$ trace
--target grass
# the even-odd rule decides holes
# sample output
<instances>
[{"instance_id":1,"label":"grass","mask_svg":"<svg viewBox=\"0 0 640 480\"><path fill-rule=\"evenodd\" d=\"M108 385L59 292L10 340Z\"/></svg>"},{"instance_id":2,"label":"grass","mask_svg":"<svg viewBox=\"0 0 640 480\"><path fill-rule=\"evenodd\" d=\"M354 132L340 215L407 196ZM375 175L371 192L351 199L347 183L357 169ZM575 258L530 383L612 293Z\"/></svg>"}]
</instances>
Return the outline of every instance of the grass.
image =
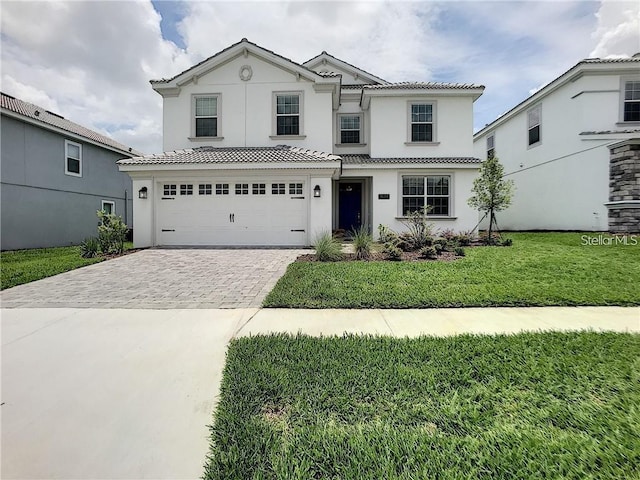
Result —
<instances>
[{"instance_id":1,"label":"grass","mask_svg":"<svg viewBox=\"0 0 640 480\"><path fill-rule=\"evenodd\" d=\"M102 261L102 257L90 258L81 258L79 246L21 250L0 252L0 289L4 289L27 283ZM125 251L133 248L132 243L128 241L125 245Z\"/></svg>"},{"instance_id":2,"label":"grass","mask_svg":"<svg viewBox=\"0 0 640 480\"><path fill-rule=\"evenodd\" d=\"M325 338L279 334L232 340L229 347L211 439L212 445L204 472L207 479L448 479L528 479L532 478L603 479L640 479L640 334L576 332L572 333L528 333L511 336L475 336L404 338L346 336Z\"/></svg>"},{"instance_id":3,"label":"grass","mask_svg":"<svg viewBox=\"0 0 640 480\"><path fill-rule=\"evenodd\" d=\"M640 245L584 246L580 233L515 233L507 235L514 240L513 247L475 247L466 249L466 257L452 262L339 262L335 263L303 262L292 264L264 301L265 307L310 308L414 308L437 307L493 306L604 305L640 305Z\"/></svg>"}]
</instances>

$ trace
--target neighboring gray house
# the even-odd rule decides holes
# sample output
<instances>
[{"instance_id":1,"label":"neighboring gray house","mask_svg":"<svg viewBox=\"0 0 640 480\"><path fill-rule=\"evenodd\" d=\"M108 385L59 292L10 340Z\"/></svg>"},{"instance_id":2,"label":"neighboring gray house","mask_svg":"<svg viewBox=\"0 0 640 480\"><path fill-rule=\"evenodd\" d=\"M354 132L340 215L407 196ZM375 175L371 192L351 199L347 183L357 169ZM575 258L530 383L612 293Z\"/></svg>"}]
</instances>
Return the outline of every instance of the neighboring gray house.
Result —
<instances>
[{"instance_id":1,"label":"neighboring gray house","mask_svg":"<svg viewBox=\"0 0 640 480\"><path fill-rule=\"evenodd\" d=\"M1 153L0 171L1 221L0 249L7 250L79 244L84 238L96 235L98 222L95 211L103 209L121 216L128 226L132 227L132 182L127 174L119 172L116 161L125 157L132 157L141 154L105 136L83 127L45 109L1 93L0 149Z\"/></svg>"}]
</instances>

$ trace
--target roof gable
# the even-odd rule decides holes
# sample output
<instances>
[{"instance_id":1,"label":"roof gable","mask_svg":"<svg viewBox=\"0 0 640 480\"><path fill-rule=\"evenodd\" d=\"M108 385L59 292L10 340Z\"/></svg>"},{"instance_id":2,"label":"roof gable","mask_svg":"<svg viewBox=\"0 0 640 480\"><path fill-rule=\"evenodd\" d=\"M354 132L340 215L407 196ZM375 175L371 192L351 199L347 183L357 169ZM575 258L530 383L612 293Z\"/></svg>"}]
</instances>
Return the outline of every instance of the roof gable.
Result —
<instances>
[{"instance_id":1,"label":"roof gable","mask_svg":"<svg viewBox=\"0 0 640 480\"><path fill-rule=\"evenodd\" d=\"M347 74L350 78L343 78L342 83L346 85L355 83L358 84L386 84L387 81L338 58L331 55L324 51L322 53L303 63L304 66L315 71L321 71L334 72L343 74Z\"/></svg>"}]
</instances>

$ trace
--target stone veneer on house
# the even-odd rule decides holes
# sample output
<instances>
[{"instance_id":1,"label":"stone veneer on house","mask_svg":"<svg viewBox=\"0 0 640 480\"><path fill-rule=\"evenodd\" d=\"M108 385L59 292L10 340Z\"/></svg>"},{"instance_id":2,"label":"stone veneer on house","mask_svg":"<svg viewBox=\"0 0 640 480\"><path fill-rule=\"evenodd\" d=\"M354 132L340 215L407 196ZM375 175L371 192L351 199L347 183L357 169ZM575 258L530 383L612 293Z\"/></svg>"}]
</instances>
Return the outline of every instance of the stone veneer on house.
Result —
<instances>
[{"instance_id":1,"label":"stone veneer on house","mask_svg":"<svg viewBox=\"0 0 640 480\"><path fill-rule=\"evenodd\" d=\"M614 233L640 233L640 138L622 141L609 146L610 152L610 173L609 182L610 192L608 206L609 232Z\"/></svg>"}]
</instances>

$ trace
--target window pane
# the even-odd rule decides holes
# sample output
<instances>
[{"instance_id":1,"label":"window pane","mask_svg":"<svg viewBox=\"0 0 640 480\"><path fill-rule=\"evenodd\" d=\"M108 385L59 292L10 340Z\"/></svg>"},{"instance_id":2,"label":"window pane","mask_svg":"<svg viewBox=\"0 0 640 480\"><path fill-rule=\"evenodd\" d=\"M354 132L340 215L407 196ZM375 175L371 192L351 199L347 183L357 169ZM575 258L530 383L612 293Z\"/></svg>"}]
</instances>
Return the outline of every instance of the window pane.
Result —
<instances>
[{"instance_id":1,"label":"window pane","mask_svg":"<svg viewBox=\"0 0 640 480\"><path fill-rule=\"evenodd\" d=\"M80 172L80 161L72 158L68 158L67 161L67 171L73 173L79 174Z\"/></svg>"},{"instance_id":2,"label":"window pane","mask_svg":"<svg viewBox=\"0 0 640 480\"><path fill-rule=\"evenodd\" d=\"M529 128L531 128L535 126L540 124L540 108L536 108L528 112L528 124Z\"/></svg>"},{"instance_id":3,"label":"window pane","mask_svg":"<svg viewBox=\"0 0 640 480\"><path fill-rule=\"evenodd\" d=\"M285 184L283 183L275 183L273 184L272 185L272 194L277 195L284 194L286 193L285 188Z\"/></svg>"},{"instance_id":4,"label":"window pane","mask_svg":"<svg viewBox=\"0 0 640 480\"><path fill-rule=\"evenodd\" d=\"M412 124L412 139L411 137L412 142L431 142L433 137L432 136L432 124Z\"/></svg>"},{"instance_id":5,"label":"window pane","mask_svg":"<svg viewBox=\"0 0 640 480\"><path fill-rule=\"evenodd\" d=\"M488 137L487 138L487 149L493 149L494 147L494 136L492 135Z\"/></svg>"},{"instance_id":6,"label":"window pane","mask_svg":"<svg viewBox=\"0 0 640 480\"><path fill-rule=\"evenodd\" d=\"M403 177L403 195L424 195L424 177Z\"/></svg>"},{"instance_id":7,"label":"window pane","mask_svg":"<svg viewBox=\"0 0 640 480\"><path fill-rule=\"evenodd\" d=\"M427 178L427 195L449 195L449 177L445 176L431 176Z\"/></svg>"},{"instance_id":8,"label":"window pane","mask_svg":"<svg viewBox=\"0 0 640 480\"><path fill-rule=\"evenodd\" d=\"M529 130L529 145L532 145L540 141L540 126L535 126Z\"/></svg>"},{"instance_id":9,"label":"window pane","mask_svg":"<svg viewBox=\"0 0 640 480\"><path fill-rule=\"evenodd\" d=\"M196 137L206 137L210 136L213 137L217 136L217 118L196 118Z\"/></svg>"},{"instance_id":10,"label":"window pane","mask_svg":"<svg viewBox=\"0 0 640 480\"><path fill-rule=\"evenodd\" d=\"M71 144L67 144L67 156L75 159L79 159L80 157L80 147L76 145Z\"/></svg>"},{"instance_id":11,"label":"window pane","mask_svg":"<svg viewBox=\"0 0 640 480\"><path fill-rule=\"evenodd\" d=\"M421 104L417 105L412 105L411 108L412 118L411 122L432 122L432 105L428 104Z\"/></svg>"},{"instance_id":12,"label":"window pane","mask_svg":"<svg viewBox=\"0 0 640 480\"><path fill-rule=\"evenodd\" d=\"M429 213L431 215L449 215L449 206L448 208L449 201L449 197L427 197L427 205L431 206L432 208Z\"/></svg>"},{"instance_id":13,"label":"window pane","mask_svg":"<svg viewBox=\"0 0 640 480\"><path fill-rule=\"evenodd\" d=\"M103 203L102 210L103 211L108 214L111 214L112 212L112 204L110 203Z\"/></svg>"},{"instance_id":14,"label":"window pane","mask_svg":"<svg viewBox=\"0 0 640 480\"><path fill-rule=\"evenodd\" d=\"M640 102L627 102L624 106L624 121L640 121Z\"/></svg>"},{"instance_id":15,"label":"window pane","mask_svg":"<svg viewBox=\"0 0 640 480\"><path fill-rule=\"evenodd\" d=\"M340 116L341 125L341 129L359 130L360 126L360 116Z\"/></svg>"},{"instance_id":16,"label":"window pane","mask_svg":"<svg viewBox=\"0 0 640 480\"><path fill-rule=\"evenodd\" d=\"M348 131L342 131L341 134L341 143L347 143L356 144L360 143L360 132L356 130L355 131L351 131L347 130Z\"/></svg>"},{"instance_id":17,"label":"window pane","mask_svg":"<svg viewBox=\"0 0 640 480\"><path fill-rule=\"evenodd\" d=\"M640 100L640 81L630 81L625 83L625 100Z\"/></svg>"},{"instance_id":18,"label":"window pane","mask_svg":"<svg viewBox=\"0 0 640 480\"><path fill-rule=\"evenodd\" d=\"M254 184L256 183L252 184L252 194L256 195L256 194L260 195L264 195L266 192L266 185L264 184Z\"/></svg>"},{"instance_id":19,"label":"window pane","mask_svg":"<svg viewBox=\"0 0 640 480\"><path fill-rule=\"evenodd\" d=\"M216 184L216 195L227 195L229 192L229 184L225 184L227 183L223 184Z\"/></svg>"},{"instance_id":20,"label":"window pane","mask_svg":"<svg viewBox=\"0 0 640 480\"><path fill-rule=\"evenodd\" d=\"M424 205L424 197L403 197L403 207L402 211L403 215L417 211L422 209Z\"/></svg>"},{"instance_id":21,"label":"window pane","mask_svg":"<svg viewBox=\"0 0 640 480\"><path fill-rule=\"evenodd\" d=\"M201 98L196 98L196 116L217 116L217 97L203 97Z\"/></svg>"},{"instance_id":22,"label":"window pane","mask_svg":"<svg viewBox=\"0 0 640 480\"><path fill-rule=\"evenodd\" d=\"M277 114L299 114L299 95L277 95Z\"/></svg>"},{"instance_id":23,"label":"window pane","mask_svg":"<svg viewBox=\"0 0 640 480\"><path fill-rule=\"evenodd\" d=\"M277 119L277 135L299 135L299 116L278 116Z\"/></svg>"}]
</instances>

